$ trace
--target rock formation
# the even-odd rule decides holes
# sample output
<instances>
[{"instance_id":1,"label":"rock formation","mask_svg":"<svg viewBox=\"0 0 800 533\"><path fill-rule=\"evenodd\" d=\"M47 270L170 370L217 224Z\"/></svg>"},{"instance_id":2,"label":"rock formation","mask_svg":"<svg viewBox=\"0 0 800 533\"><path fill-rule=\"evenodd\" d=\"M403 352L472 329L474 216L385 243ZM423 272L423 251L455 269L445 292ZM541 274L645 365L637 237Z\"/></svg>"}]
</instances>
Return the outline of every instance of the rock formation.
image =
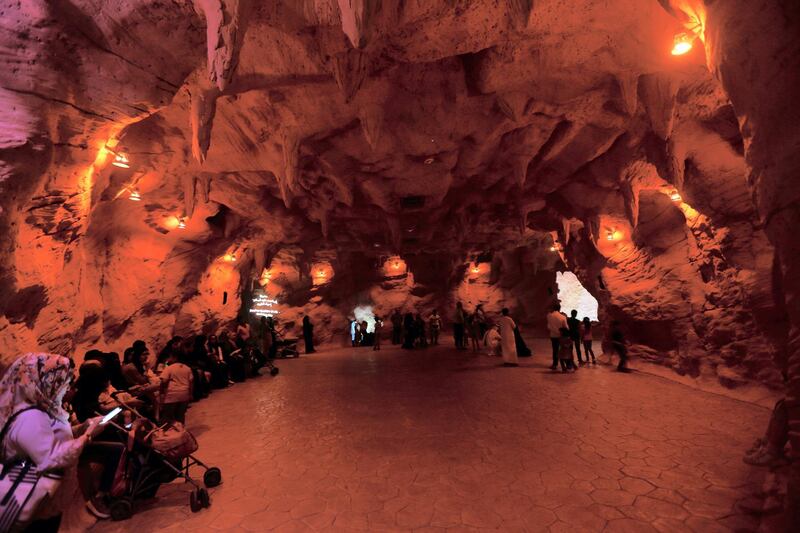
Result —
<instances>
[{"instance_id":1,"label":"rock formation","mask_svg":"<svg viewBox=\"0 0 800 533\"><path fill-rule=\"evenodd\" d=\"M119 346L139 337L158 343L175 333L229 324L259 285L276 296L284 323L292 325L304 311L317 320L322 340L336 340L355 306L368 305L386 315L395 307L448 309L456 299L510 307L523 323L539 329L558 270L572 270L601 303L601 323L615 318L628 326L636 354L685 374L715 376L727 387L754 380L781 389L787 367L792 399L800 395L800 253L798 246L798 112L791 99L800 92L798 9L789 2L679 0L382 2L374 0L199 0L175 3L143 0L25 1L2 4L2 85L0 89L0 344L3 362L32 347L80 355L88 346ZM686 30L697 40L687 55L670 56L673 35ZM386 269L387 259L403 260L402 276Z\"/></svg>"}]
</instances>

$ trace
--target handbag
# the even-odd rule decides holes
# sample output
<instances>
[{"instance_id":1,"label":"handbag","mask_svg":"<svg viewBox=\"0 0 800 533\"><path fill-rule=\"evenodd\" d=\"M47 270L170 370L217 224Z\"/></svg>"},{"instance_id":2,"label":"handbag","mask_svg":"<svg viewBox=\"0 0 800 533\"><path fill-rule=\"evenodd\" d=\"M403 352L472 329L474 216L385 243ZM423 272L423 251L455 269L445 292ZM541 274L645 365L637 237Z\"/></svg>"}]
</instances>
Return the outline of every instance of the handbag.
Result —
<instances>
[{"instance_id":1,"label":"handbag","mask_svg":"<svg viewBox=\"0 0 800 533\"><path fill-rule=\"evenodd\" d=\"M31 460L19 460L8 462L4 461L0 473L0 533L6 533L22 526L31 520L42 503L52 498L61 483L63 476L56 472L39 472ZM11 425L19 414L37 407L28 407L13 414L7 421L0 434L0 453L2 452L4 438Z\"/></svg>"},{"instance_id":2,"label":"handbag","mask_svg":"<svg viewBox=\"0 0 800 533\"><path fill-rule=\"evenodd\" d=\"M151 447L169 460L179 460L184 458L195 452L198 448L197 442L193 435L179 422L172 422L162 427L156 427L145 437Z\"/></svg>"}]
</instances>

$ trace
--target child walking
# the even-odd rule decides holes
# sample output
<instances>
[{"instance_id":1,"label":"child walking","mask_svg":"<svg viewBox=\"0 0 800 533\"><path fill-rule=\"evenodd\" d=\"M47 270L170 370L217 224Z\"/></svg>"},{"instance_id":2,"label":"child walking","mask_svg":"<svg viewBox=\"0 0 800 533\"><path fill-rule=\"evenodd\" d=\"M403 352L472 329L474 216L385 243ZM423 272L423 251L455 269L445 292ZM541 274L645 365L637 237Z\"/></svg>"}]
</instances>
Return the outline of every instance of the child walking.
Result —
<instances>
[{"instance_id":1,"label":"child walking","mask_svg":"<svg viewBox=\"0 0 800 533\"><path fill-rule=\"evenodd\" d=\"M563 373L567 373L570 369L574 371L577 370L573 357L573 341L568 328L560 328L559 349L559 357L561 369Z\"/></svg>"}]
</instances>

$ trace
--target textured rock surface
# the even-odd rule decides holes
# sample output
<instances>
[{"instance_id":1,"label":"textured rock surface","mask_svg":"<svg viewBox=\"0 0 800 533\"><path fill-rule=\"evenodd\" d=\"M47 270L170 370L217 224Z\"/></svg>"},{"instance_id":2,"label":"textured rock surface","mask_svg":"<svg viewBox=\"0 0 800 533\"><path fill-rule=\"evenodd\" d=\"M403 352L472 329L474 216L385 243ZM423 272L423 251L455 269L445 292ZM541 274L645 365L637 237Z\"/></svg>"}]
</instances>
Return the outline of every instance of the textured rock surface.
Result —
<instances>
[{"instance_id":1,"label":"textured rock surface","mask_svg":"<svg viewBox=\"0 0 800 533\"><path fill-rule=\"evenodd\" d=\"M718 376L727 385L755 380L780 388L790 317L797 326L797 185L797 119L783 110L798 83L790 77L778 88L755 66L763 61L771 73L797 49L794 12L788 6L776 16L780 26L764 32L767 14L748 22L738 38L736 9L677 2L614 0L607 2L522 1L380 2L371 0L233 1L76 0L68 3L2 2L0 141L0 232L0 339L3 361L34 346L67 353L93 345L119 347L138 337L157 342L174 333L229 323L266 270L287 326L310 312L322 340L333 340L356 305L371 305L382 315L395 307L448 309L456 299L487 303L491 312L506 304L522 322L539 328L557 269L572 269L601 303L601 322L615 317L627 324L636 353L690 375ZM706 56L700 44L687 56L669 56L672 39L691 15L704 23ZM384 261L399 253L409 274L401 279L384 271ZM775 43L741 50L757 32L782 35ZM129 169L111 165L119 152L129 157Z\"/></svg>"}]
</instances>

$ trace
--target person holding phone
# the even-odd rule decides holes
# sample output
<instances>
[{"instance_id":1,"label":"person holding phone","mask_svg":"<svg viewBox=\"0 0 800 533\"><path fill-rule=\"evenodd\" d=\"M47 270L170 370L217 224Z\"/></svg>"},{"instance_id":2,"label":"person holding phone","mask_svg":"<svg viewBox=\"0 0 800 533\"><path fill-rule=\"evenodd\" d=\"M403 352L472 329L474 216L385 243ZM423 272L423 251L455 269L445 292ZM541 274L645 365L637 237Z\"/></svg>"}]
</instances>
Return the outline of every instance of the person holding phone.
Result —
<instances>
[{"instance_id":1,"label":"person holding phone","mask_svg":"<svg viewBox=\"0 0 800 533\"><path fill-rule=\"evenodd\" d=\"M0 381L0 427L4 429L0 446L0 457L4 464L20 460L31 460L40 472L57 472L76 467L84 449L104 428L100 425L101 417L92 418L77 426L70 426L69 415L62 405L72 379L71 361L66 357L43 353L28 353L16 360L7 370ZM58 494L63 491L68 478L66 476L55 496L36 509L35 522L28 526L29 530L42 532L57 531L63 509ZM95 506L94 498L88 501L86 506Z\"/></svg>"}]
</instances>

